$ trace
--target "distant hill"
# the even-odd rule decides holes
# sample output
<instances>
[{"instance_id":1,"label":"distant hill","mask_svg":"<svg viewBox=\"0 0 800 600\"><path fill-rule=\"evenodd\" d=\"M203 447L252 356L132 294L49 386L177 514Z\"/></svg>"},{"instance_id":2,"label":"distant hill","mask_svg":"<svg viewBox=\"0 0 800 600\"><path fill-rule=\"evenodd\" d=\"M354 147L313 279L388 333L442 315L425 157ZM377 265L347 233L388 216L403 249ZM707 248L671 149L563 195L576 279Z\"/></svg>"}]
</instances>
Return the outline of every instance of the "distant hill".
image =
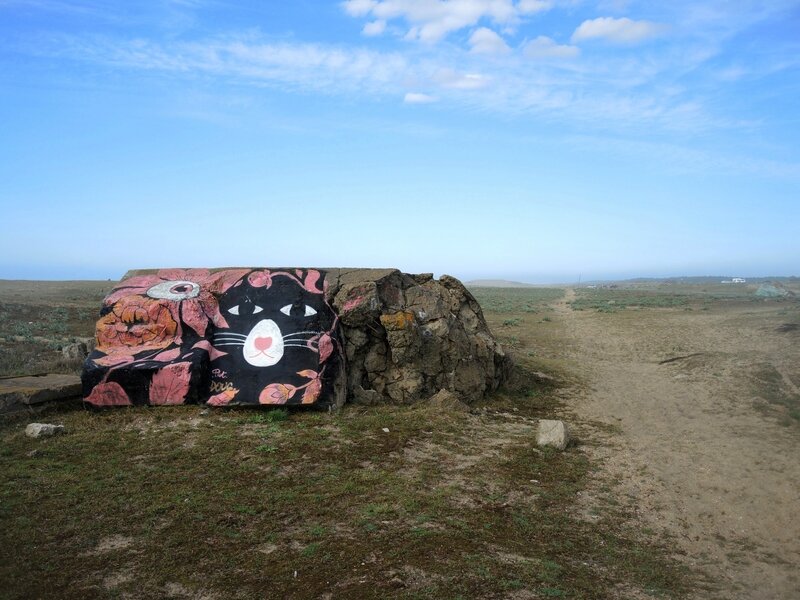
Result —
<instances>
[{"instance_id":1,"label":"distant hill","mask_svg":"<svg viewBox=\"0 0 800 600\"><path fill-rule=\"evenodd\" d=\"M674 277L652 278L643 277L617 281L617 283L627 283L631 284L640 283L672 283L695 284L707 284L718 283L724 281L730 282L733 277L741 277L737 275L720 275L718 276L694 276ZM792 276L762 276L760 277L744 277L748 283L761 283L775 281L790 283L798 282L798 277Z\"/></svg>"},{"instance_id":2,"label":"distant hill","mask_svg":"<svg viewBox=\"0 0 800 600\"><path fill-rule=\"evenodd\" d=\"M515 288L519 288L538 287L531 284L513 281L503 280L482 279L480 280L476 280L465 282L466 287L492 287Z\"/></svg>"}]
</instances>

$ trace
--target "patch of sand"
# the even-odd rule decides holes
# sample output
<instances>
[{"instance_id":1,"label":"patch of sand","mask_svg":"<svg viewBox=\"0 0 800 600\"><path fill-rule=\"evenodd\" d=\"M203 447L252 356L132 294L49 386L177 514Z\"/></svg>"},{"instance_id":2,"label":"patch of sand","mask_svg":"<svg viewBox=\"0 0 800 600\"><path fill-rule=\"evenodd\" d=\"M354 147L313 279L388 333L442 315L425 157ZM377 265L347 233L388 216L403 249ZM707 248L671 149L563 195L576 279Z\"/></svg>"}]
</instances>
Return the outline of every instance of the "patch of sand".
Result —
<instances>
[{"instance_id":1,"label":"patch of sand","mask_svg":"<svg viewBox=\"0 0 800 600\"><path fill-rule=\"evenodd\" d=\"M621 482L617 494L629 498L639 516L648 526L677 540L676 552L707 579L697 598L753 599L800 598L800 519L796 518L800 500L800 428L769 403L771 396L796 394L800 376L800 344L795 332L780 330L780 320L787 309L784 304L746 304L718 305L707 311L675 309L626 310L613 313L574 311L566 304L575 294L571 289L563 301L555 305L555 317L564 323L567 336L563 348L588 387L569 402L579 423L601 422L620 432L607 443L593 445L586 450L603 461L605 475Z\"/></svg>"}]
</instances>

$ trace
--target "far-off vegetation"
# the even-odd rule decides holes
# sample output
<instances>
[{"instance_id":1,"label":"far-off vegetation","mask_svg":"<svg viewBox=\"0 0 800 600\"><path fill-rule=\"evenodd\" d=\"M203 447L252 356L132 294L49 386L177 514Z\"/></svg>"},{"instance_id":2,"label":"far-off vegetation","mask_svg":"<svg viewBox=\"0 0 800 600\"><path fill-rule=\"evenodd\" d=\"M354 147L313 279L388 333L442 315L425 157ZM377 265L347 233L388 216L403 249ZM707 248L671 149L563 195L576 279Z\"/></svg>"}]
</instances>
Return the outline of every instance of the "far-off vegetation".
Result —
<instances>
[{"instance_id":1,"label":"far-off vegetation","mask_svg":"<svg viewBox=\"0 0 800 600\"><path fill-rule=\"evenodd\" d=\"M80 373L82 361L65 359L60 350L67 344L92 338L102 299L112 286L113 282L86 281L62 282L0 281L0 377L44 373Z\"/></svg>"},{"instance_id":2,"label":"far-off vegetation","mask_svg":"<svg viewBox=\"0 0 800 600\"><path fill-rule=\"evenodd\" d=\"M553 302L564 295L564 290L557 288L538 288L532 287L514 288L475 287L470 290L486 312L503 313L536 313L549 311L548 303Z\"/></svg>"}]
</instances>

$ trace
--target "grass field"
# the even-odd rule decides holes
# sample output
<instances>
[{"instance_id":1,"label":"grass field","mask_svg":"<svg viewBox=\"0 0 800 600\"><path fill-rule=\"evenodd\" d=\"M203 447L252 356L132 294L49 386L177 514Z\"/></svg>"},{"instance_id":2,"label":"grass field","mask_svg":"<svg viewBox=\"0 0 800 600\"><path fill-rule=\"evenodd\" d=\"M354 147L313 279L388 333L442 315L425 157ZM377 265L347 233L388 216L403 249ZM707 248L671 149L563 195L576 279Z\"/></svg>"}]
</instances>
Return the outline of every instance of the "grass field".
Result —
<instances>
[{"instance_id":1,"label":"grass field","mask_svg":"<svg viewBox=\"0 0 800 600\"><path fill-rule=\"evenodd\" d=\"M529 590L543 597L604 598L623 584L667 595L682 589L682 571L666 559L664 549L642 540L613 502L594 507L593 519L584 518L577 504L593 466L578 448L566 453L538 451L531 442L532 431L526 419L554 411L546 392L499 397L501 407L471 415L405 407L343 410L342 414L222 412L200 415L200 408L122 410L98 414L72 410L49 417L65 423L69 434L42 442L24 438L19 425L7 424L2 433L2 545L15 552L0 566L6 597L116 595L162 598L169 589L225 597L317 597L328 592L337 597L376 598L392 595L411 598L492 597L516 590Z\"/></svg>"},{"instance_id":2,"label":"grass field","mask_svg":"<svg viewBox=\"0 0 800 600\"><path fill-rule=\"evenodd\" d=\"M656 597L678 597L689 581L686 569L673 559L666 539L641 534L629 511L606 486L588 506L586 492L593 484L597 467L583 449L587 439L563 453L537 450L534 443L536 418L563 415L562 388L579 385L557 356L558 325L550 321L548 303L563 296L563 290L531 289L502 291L485 289L477 291L491 325L508 345L516 347L517 366L511 385L468 413L438 411L426 406L348 407L336 414L309 412L207 411L201 407L135 408L92 413L74 405L54 409L42 416L6 418L0 427L0 546L11 551L0 566L3 598L51 597L366 598L460 598L529 597L616 598L620 590L637 590ZM27 314L3 304L7 324L31 318L33 335L85 336L91 333L88 311L105 286L75 292L63 308L56 297L37 298ZM24 437L24 425L32 420L65 423L68 434L42 441ZM47 324L48 315L59 315L57 331ZM13 342L40 348L36 340Z\"/></svg>"},{"instance_id":3,"label":"grass field","mask_svg":"<svg viewBox=\"0 0 800 600\"><path fill-rule=\"evenodd\" d=\"M48 372L67 373L79 373L81 366L80 362L64 360L60 351L65 344L92 337L102 300L114 283L93 281L57 282L36 282L0 280L0 377Z\"/></svg>"}]
</instances>

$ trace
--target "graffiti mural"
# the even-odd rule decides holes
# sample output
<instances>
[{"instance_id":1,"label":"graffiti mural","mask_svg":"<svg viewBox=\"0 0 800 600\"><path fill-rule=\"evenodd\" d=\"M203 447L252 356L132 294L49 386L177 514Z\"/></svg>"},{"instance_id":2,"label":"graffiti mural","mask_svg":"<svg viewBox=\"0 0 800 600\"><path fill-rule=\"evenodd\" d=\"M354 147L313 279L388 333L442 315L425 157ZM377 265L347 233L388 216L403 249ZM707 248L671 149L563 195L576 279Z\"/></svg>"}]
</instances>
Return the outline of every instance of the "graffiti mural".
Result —
<instances>
[{"instance_id":1,"label":"graffiti mural","mask_svg":"<svg viewBox=\"0 0 800 600\"><path fill-rule=\"evenodd\" d=\"M126 278L106 297L96 328L96 348L87 359L82 375L84 400L92 406L204 403L212 406L322 404L331 403L337 378L342 374L343 359L338 317L325 297L325 271L294 269L228 269L219 271L170 269Z\"/></svg>"}]
</instances>

